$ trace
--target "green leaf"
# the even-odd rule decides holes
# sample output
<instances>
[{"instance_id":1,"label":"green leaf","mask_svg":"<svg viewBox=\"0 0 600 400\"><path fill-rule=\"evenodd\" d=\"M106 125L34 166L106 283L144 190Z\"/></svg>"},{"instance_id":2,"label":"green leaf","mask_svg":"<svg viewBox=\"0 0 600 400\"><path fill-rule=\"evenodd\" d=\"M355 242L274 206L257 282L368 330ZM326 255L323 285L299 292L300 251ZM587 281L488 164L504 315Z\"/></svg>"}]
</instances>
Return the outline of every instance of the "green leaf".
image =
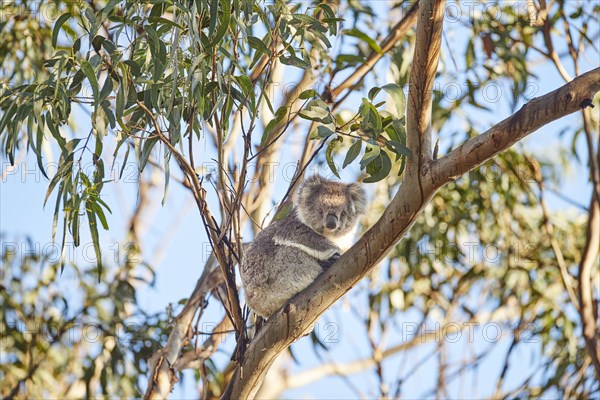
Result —
<instances>
[{"instance_id":1,"label":"green leaf","mask_svg":"<svg viewBox=\"0 0 600 400\"><path fill-rule=\"evenodd\" d=\"M170 170L170 162L171 153L167 152L165 152L164 161L164 184L163 197L161 203L162 206L164 206L166 202L168 192L171 173Z\"/></svg>"},{"instance_id":2,"label":"green leaf","mask_svg":"<svg viewBox=\"0 0 600 400\"><path fill-rule=\"evenodd\" d=\"M402 143L391 140L386 141L386 145L390 150L399 155L410 156L411 153L409 149L404 145Z\"/></svg>"},{"instance_id":3,"label":"green leaf","mask_svg":"<svg viewBox=\"0 0 600 400\"><path fill-rule=\"evenodd\" d=\"M342 168L344 168L354 161L360 153L362 149L362 140L359 139L354 142L350 147L348 151L344 160Z\"/></svg>"},{"instance_id":4,"label":"green leaf","mask_svg":"<svg viewBox=\"0 0 600 400\"><path fill-rule=\"evenodd\" d=\"M57 41L60 30L63 24L70 18L71 18L71 14L69 13L65 13L58 18L54 26L52 34L52 45L55 49L57 46Z\"/></svg>"},{"instance_id":5,"label":"green leaf","mask_svg":"<svg viewBox=\"0 0 600 400\"><path fill-rule=\"evenodd\" d=\"M124 63L130 67L130 71L133 76L135 77L139 77L141 74L141 69L140 67L135 61L131 60L125 60Z\"/></svg>"},{"instance_id":6,"label":"green leaf","mask_svg":"<svg viewBox=\"0 0 600 400\"><path fill-rule=\"evenodd\" d=\"M376 138L380 135L383 129L382 118L377 110L367 99L363 98L363 102L359 109L359 113L363 118L360 124L363 131L370 137Z\"/></svg>"},{"instance_id":7,"label":"green leaf","mask_svg":"<svg viewBox=\"0 0 600 400\"><path fill-rule=\"evenodd\" d=\"M97 260L98 270L98 282L100 282L103 268L102 261L102 257L101 250L99 242L99 237L96 216L94 212L90 202L86 200L86 211L88 218L91 236Z\"/></svg>"},{"instance_id":8,"label":"green leaf","mask_svg":"<svg viewBox=\"0 0 600 400\"><path fill-rule=\"evenodd\" d=\"M325 123L330 123L331 119L330 115L328 111L320 108L313 108L308 110L303 110L299 112L299 116L304 119Z\"/></svg>"},{"instance_id":9,"label":"green leaf","mask_svg":"<svg viewBox=\"0 0 600 400\"><path fill-rule=\"evenodd\" d=\"M324 125L322 125L317 128L317 133L318 137L322 138L326 138L336 133L331 129L328 127Z\"/></svg>"},{"instance_id":10,"label":"green leaf","mask_svg":"<svg viewBox=\"0 0 600 400\"><path fill-rule=\"evenodd\" d=\"M279 59L281 63L285 65L289 65L305 69L307 68L311 68L311 64L310 63L295 56L291 55L289 57L287 56L281 56Z\"/></svg>"},{"instance_id":11,"label":"green leaf","mask_svg":"<svg viewBox=\"0 0 600 400\"><path fill-rule=\"evenodd\" d=\"M333 119L326 103L318 99L316 99L309 102L304 110L299 111L299 115L301 118L323 123L328 124L333 122Z\"/></svg>"},{"instance_id":12,"label":"green leaf","mask_svg":"<svg viewBox=\"0 0 600 400\"><path fill-rule=\"evenodd\" d=\"M98 105L99 93L99 85L93 68L87 60L83 59L81 62L81 69L84 74L90 83L93 92L94 102L96 106Z\"/></svg>"},{"instance_id":13,"label":"green leaf","mask_svg":"<svg viewBox=\"0 0 600 400\"><path fill-rule=\"evenodd\" d=\"M235 78L243 92L244 96L248 97L249 94L254 94L252 81L250 79L247 75L238 75L240 76L235 76Z\"/></svg>"},{"instance_id":14,"label":"green leaf","mask_svg":"<svg viewBox=\"0 0 600 400\"><path fill-rule=\"evenodd\" d=\"M475 58L475 56L474 45L473 40L469 40L468 43L467 48L465 52L465 64L468 71L472 66Z\"/></svg>"},{"instance_id":15,"label":"green leaf","mask_svg":"<svg viewBox=\"0 0 600 400\"><path fill-rule=\"evenodd\" d=\"M146 33L148 41L148 43L150 46L151 50L153 50L157 55L159 52L160 38L153 25L145 25L143 28Z\"/></svg>"},{"instance_id":16,"label":"green leaf","mask_svg":"<svg viewBox=\"0 0 600 400\"><path fill-rule=\"evenodd\" d=\"M72 48L73 53L77 53L79 50L81 46L81 38L77 38L74 42Z\"/></svg>"},{"instance_id":17,"label":"green leaf","mask_svg":"<svg viewBox=\"0 0 600 400\"><path fill-rule=\"evenodd\" d=\"M209 47L212 47L219 43L226 33L229 26L230 18L231 20L231 15L230 0L220 0L221 7L222 9L220 23L217 29L215 34L212 38L209 44ZM213 0L213 4L217 2L217 0Z\"/></svg>"},{"instance_id":18,"label":"green leaf","mask_svg":"<svg viewBox=\"0 0 600 400\"><path fill-rule=\"evenodd\" d=\"M99 52L101 50L102 44L106 39L102 36L100 35L96 35L92 40L92 46L96 52Z\"/></svg>"},{"instance_id":19,"label":"green leaf","mask_svg":"<svg viewBox=\"0 0 600 400\"><path fill-rule=\"evenodd\" d=\"M142 145L142 149L139 162L139 171L142 172L147 162L150 155L151 151L156 143L159 139L156 137L151 137L153 138L148 138L144 140Z\"/></svg>"},{"instance_id":20,"label":"green leaf","mask_svg":"<svg viewBox=\"0 0 600 400\"><path fill-rule=\"evenodd\" d=\"M380 53L383 51L382 50L378 43L373 39L363 32L355 28L352 28L354 29L344 31L344 34L358 38L362 40L368 44L376 53Z\"/></svg>"},{"instance_id":21,"label":"green leaf","mask_svg":"<svg viewBox=\"0 0 600 400\"><path fill-rule=\"evenodd\" d=\"M395 117L399 119L404 117L406 108L406 98L404 93L401 87L395 83L391 83L383 86L382 87L392 99L394 102L396 109Z\"/></svg>"},{"instance_id":22,"label":"green leaf","mask_svg":"<svg viewBox=\"0 0 600 400\"><path fill-rule=\"evenodd\" d=\"M343 68L349 67L347 66L355 65L359 63L363 63L365 60L364 56L349 54L341 54L336 57L336 61L335 61L338 69L342 68L341 64L345 64L343 63L347 64L343 66Z\"/></svg>"},{"instance_id":23,"label":"green leaf","mask_svg":"<svg viewBox=\"0 0 600 400\"><path fill-rule=\"evenodd\" d=\"M301 94L297 97L300 99L304 100L319 96L315 89L309 89L299 93Z\"/></svg>"},{"instance_id":24,"label":"green leaf","mask_svg":"<svg viewBox=\"0 0 600 400\"><path fill-rule=\"evenodd\" d=\"M333 152L336 147L340 143L338 139L337 139L330 141L326 150L326 160L328 165L330 169L336 176L336 177L340 178L338 171L333 159Z\"/></svg>"},{"instance_id":25,"label":"green leaf","mask_svg":"<svg viewBox=\"0 0 600 400\"><path fill-rule=\"evenodd\" d=\"M93 211L100 220L100 221L102 225L105 230L108 230L109 228L104 212L100 206L95 202L91 201L88 201L87 204L91 207Z\"/></svg>"},{"instance_id":26,"label":"green leaf","mask_svg":"<svg viewBox=\"0 0 600 400\"><path fill-rule=\"evenodd\" d=\"M61 183L58 189L57 196L55 204L55 208L53 216L52 230L52 234L51 236L53 242L55 239L57 226L58 222L58 218L63 190L64 185L65 184Z\"/></svg>"},{"instance_id":27,"label":"green leaf","mask_svg":"<svg viewBox=\"0 0 600 400\"><path fill-rule=\"evenodd\" d=\"M376 158L378 157L381 152L381 150L379 146L371 144L372 145L368 145L364 155L360 162L361 169L363 169Z\"/></svg>"},{"instance_id":28,"label":"green leaf","mask_svg":"<svg viewBox=\"0 0 600 400\"><path fill-rule=\"evenodd\" d=\"M117 4L118 4L123 0L111 0L103 7L102 14L102 19L106 19L107 17L111 12Z\"/></svg>"},{"instance_id":29,"label":"green leaf","mask_svg":"<svg viewBox=\"0 0 600 400\"><path fill-rule=\"evenodd\" d=\"M318 38L327 48L331 48L331 43L323 33L317 30L311 30L310 32Z\"/></svg>"},{"instance_id":30,"label":"green leaf","mask_svg":"<svg viewBox=\"0 0 600 400\"><path fill-rule=\"evenodd\" d=\"M60 261L61 274L64 269L65 263L65 251L64 251L66 243L67 223L67 216L65 215L63 219L63 225L61 243L61 263ZM55 213L55 217L57 220L58 216L58 207L60 203L60 193L58 198L57 196L57 201ZM52 237L53 241L55 236L54 237L55 230ZM59 193L61 189L62 191L62 186L59 190Z\"/></svg>"},{"instance_id":31,"label":"green leaf","mask_svg":"<svg viewBox=\"0 0 600 400\"><path fill-rule=\"evenodd\" d=\"M381 90L381 88L377 86L371 88L368 93L368 99L371 101L375 100L374 99Z\"/></svg>"},{"instance_id":32,"label":"green leaf","mask_svg":"<svg viewBox=\"0 0 600 400\"><path fill-rule=\"evenodd\" d=\"M113 90L113 81L111 77L107 75L107 77L99 95L99 102L102 103L108 96Z\"/></svg>"},{"instance_id":33,"label":"green leaf","mask_svg":"<svg viewBox=\"0 0 600 400\"><path fill-rule=\"evenodd\" d=\"M115 110L116 118L120 121L121 121L124 113L125 105L125 88L124 84L120 84L117 91L116 101L115 106Z\"/></svg>"},{"instance_id":34,"label":"green leaf","mask_svg":"<svg viewBox=\"0 0 600 400\"><path fill-rule=\"evenodd\" d=\"M389 175L390 170L391 172L392 163L389 157L386 152L381 152L379 158L381 164L376 173L373 174L369 177L363 180L364 183L372 183L380 181Z\"/></svg>"},{"instance_id":35,"label":"green leaf","mask_svg":"<svg viewBox=\"0 0 600 400\"><path fill-rule=\"evenodd\" d=\"M47 190L43 205L45 206L49 197L57 183L64 177L72 173L72 169L73 161L67 161L60 166L57 172L52 179Z\"/></svg>"},{"instance_id":36,"label":"green leaf","mask_svg":"<svg viewBox=\"0 0 600 400\"><path fill-rule=\"evenodd\" d=\"M36 141L34 146L32 140L32 148L34 148L34 152L36 156L38 165L42 173L46 179L49 179L45 170L44 165L42 158L42 146L44 135L42 127L38 124L36 131ZM28 119L33 122L33 115Z\"/></svg>"},{"instance_id":37,"label":"green leaf","mask_svg":"<svg viewBox=\"0 0 600 400\"><path fill-rule=\"evenodd\" d=\"M208 33L210 37L213 35L216 28L216 25L218 21L218 7L220 0L211 0L210 3L210 12L209 25L209 29Z\"/></svg>"},{"instance_id":38,"label":"green leaf","mask_svg":"<svg viewBox=\"0 0 600 400\"><path fill-rule=\"evenodd\" d=\"M111 209L109 207L98 195L94 195L94 198L97 203L106 209L109 213L112 213Z\"/></svg>"},{"instance_id":39,"label":"green leaf","mask_svg":"<svg viewBox=\"0 0 600 400\"><path fill-rule=\"evenodd\" d=\"M120 170L119 175L119 180L122 180L123 173L126 166L127 166L127 162L131 146L126 146L126 152L123 159L123 163ZM116 151L115 154L116 156Z\"/></svg>"},{"instance_id":40,"label":"green leaf","mask_svg":"<svg viewBox=\"0 0 600 400\"><path fill-rule=\"evenodd\" d=\"M341 19L337 18L336 17L335 13L330 6L324 3L323 3L316 6L324 11L326 18L323 19L323 21L328 23L329 27L329 32L332 36L336 36L337 34L337 21Z\"/></svg>"},{"instance_id":41,"label":"green leaf","mask_svg":"<svg viewBox=\"0 0 600 400\"><path fill-rule=\"evenodd\" d=\"M263 43L263 41L253 36L248 36L247 38L249 46L252 48L260 52L265 54L270 57L271 56L271 52L267 46Z\"/></svg>"},{"instance_id":42,"label":"green leaf","mask_svg":"<svg viewBox=\"0 0 600 400\"><path fill-rule=\"evenodd\" d=\"M385 85L381 87L374 87L369 90L368 95L369 100L373 101L375 97L379 94L381 90L385 90L386 92L391 98L394 103L395 107L395 112L392 112L395 118L400 119L405 116L406 102L406 98L402 89L400 86L394 83L390 83Z\"/></svg>"},{"instance_id":43,"label":"green leaf","mask_svg":"<svg viewBox=\"0 0 600 400\"><path fill-rule=\"evenodd\" d=\"M261 139L261 146L265 146L267 144L267 140L271 132L283 119L287 114L287 107L282 105L277 111L274 118L266 126Z\"/></svg>"}]
</instances>

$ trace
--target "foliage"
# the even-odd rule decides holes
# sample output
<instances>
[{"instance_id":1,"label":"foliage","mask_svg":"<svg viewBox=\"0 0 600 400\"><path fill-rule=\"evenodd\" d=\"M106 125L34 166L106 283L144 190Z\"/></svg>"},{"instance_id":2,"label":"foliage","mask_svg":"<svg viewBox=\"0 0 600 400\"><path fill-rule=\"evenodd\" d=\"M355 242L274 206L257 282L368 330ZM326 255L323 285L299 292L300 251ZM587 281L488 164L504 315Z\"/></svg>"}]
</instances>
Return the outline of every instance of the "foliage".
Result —
<instances>
[{"instance_id":1,"label":"foliage","mask_svg":"<svg viewBox=\"0 0 600 400\"><path fill-rule=\"evenodd\" d=\"M507 369L518 357L519 347L540 346L541 356L531 362L531 375L524 377L521 385L513 388L510 396L536 397L551 393L560 397L597 390L594 374L587 366L589 361L583 340L576 332L581 328L581 322L566 291L560 267L550 241L555 240L561 244L561 255L571 276L576 276L586 233L586 218L574 212L557 212L548 216L543 214L535 185L530 161L517 152L511 150L442 189L413 227L408 237L399 244L386 262L376 280L383 283L369 289L369 302L367 309L382 316L379 322L383 332L391 330L395 320L409 310L419 309L427 326L432 326L436 321L443 326L468 323L485 309L504 310L505 316L498 321L502 329L511 334L505 340L514 342L503 361ZM487 358L494 345L477 353L477 358ZM551 235L544 225L546 217L555 225ZM546 174L559 173L554 165L545 165ZM479 321L477 332L485 326ZM441 346L453 346L442 341ZM478 369L476 362L471 368Z\"/></svg>"},{"instance_id":2,"label":"foliage","mask_svg":"<svg viewBox=\"0 0 600 400\"><path fill-rule=\"evenodd\" d=\"M110 397L139 397L143 391L139 386L139 376L147 373L147 359L167 337L169 331L163 314L147 314L137 304L136 291L152 277L152 271L131 261L136 258L132 253L124 265L111 265L98 281L95 265L88 269L71 264L61 273L60 264L53 255L34 252L22 252L17 240L3 238L2 262L3 282L7 285L1 288L0 329L2 333L0 377L3 383L1 393L4 399L18 394L24 398L70 398L94 397L99 394ZM36 248L28 239L29 248Z\"/></svg>"}]
</instances>

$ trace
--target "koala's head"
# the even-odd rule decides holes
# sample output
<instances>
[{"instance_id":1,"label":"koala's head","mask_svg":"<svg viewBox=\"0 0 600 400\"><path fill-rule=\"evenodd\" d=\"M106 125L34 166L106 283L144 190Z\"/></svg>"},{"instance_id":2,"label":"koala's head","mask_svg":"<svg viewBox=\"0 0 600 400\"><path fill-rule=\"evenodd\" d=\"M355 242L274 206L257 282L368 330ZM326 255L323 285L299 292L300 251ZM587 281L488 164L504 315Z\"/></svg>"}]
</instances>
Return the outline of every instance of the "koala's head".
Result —
<instances>
[{"instance_id":1,"label":"koala's head","mask_svg":"<svg viewBox=\"0 0 600 400\"><path fill-rule=\"evenodd\" d=\"M364 189L357 183L346 184L325 179L317 175L306 179L301 185L294 196L293 201L297 211L298 218L304 223L317 232L325 236L332 237L342 236L352 230L361 214L366 210L366 195Z\"/></svg>"}]
</instances>

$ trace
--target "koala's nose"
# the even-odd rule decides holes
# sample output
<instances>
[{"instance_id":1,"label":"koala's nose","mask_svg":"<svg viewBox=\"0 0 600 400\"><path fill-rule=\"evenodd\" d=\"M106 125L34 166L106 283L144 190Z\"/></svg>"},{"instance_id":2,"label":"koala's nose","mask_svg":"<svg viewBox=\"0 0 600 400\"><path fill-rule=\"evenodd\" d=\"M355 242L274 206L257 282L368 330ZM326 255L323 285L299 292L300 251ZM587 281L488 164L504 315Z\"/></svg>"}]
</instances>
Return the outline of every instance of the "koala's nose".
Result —
<instances>
[{"instance_id":1,"label":"koala's nose","mask_svg":"<svg viewBox=\"0 0 600 400\"><path fill-rule=\"evenodd\" d=\"M335 229L337 226L338 219L336 215L331 213L329 213L326 218L326 227L329 229Z\"/></svg>"}]
</instances>

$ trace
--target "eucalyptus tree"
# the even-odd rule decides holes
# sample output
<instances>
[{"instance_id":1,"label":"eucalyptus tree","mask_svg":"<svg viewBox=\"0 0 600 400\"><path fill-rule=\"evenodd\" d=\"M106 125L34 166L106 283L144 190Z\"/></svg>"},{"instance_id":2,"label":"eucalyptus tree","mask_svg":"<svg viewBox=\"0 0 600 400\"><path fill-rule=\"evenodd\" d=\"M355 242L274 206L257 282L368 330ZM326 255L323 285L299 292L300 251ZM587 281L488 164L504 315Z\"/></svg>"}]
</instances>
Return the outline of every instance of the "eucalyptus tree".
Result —
<instances>
[{"instance_id":1,"label":"eucalyptus tree","mask_svg":"<svg viewBox=\"0 0 600 400\"><path fill-rule=\"evenodd\" d=\"M597 394L600 371L597 314L600 182L597 111L600 69L586 60L597 58L598 7L593 4L543 0L511 4L484 2L465 6L430 0L376 4L364 1L334 2L262 2L251 0L158 1L154 2L109 1L105 2L3 3L0 51L2 56L0 136L4 155L13 165L28 152L49 183L44 203L53 198L54 220L52 236L64 248L68 238L79 246L83 230L91 237L98 266L80 279L90 302L134 292L130 272L144 266L131 260L105 268L106 252L100 244L112 206L101 197L115 178L108 173L115 161L124 166L134 157L139 170L162 173L162 203L168 202L174 180L192 199L212 253L194 289L172 321L141 318L156 334L147 346L127 349L136 366L119 379L124 367L102 369L115 356L115 347L103 348L107 357L86 365L84 377L65 371L83 382L88 395L145 393L146 398L166 398L177 381L178 370L196 369L203 397L246 398L258 393L274 397L299 383L280 377L276 386L266 373L272 363L341 297L358 284L367 309L359 313L373 353L358 368L374 368L380 396L401 395L403 378L386 381L384 359L418 344L416 340L386 349L383 337L394 330L394 318L416 310L424 323L437 315L444 324L498 321L513 325L510 345L493 397ZM235 269L249 235L261 229L278 199L277 218L289 211L286 200L308 168L316 163L324 163L333 176L352 167L373 195L373 212L364 220L362 238L314 283L250 335L251 318L239 295ZM593 195L577 219L550 209L545 198L562 183L561 164L538 160L527 148L514 145L548 123L574 113L581 116L561 134L572 139L573 147L560 149L567 161L585 160ZM13 352L20 366L2 371L16 376L7 397L40 382L41 371L66 370L45 350L33 361L31 351ZM541 358L532 375L505 387L512 351L532 334L542 340ZM201 318L208 297L216 294L224 309L224 318L207 341L200 344L193 320ZM447 383L476 365L485 354L455 370L446 361L448 343L439 343L435 394L447 397ZM477 118L487 112L495 118L499 106L486 95L491 87L508 93L509 116L483 128ZM230 331L236 337L230 364L220 369L211 361L221 337ZM546 94L534 92L539 62L565 80ZM471 256L473 241L502 250L498 260ZM315 371L307 380L356 371L356 366L337 365ZM9 250L3 252L8 266L27 274L31 260L14 261ZM289 176L276 167L293 153L297 160ZM53 151L59 155L57 171L48 171L44 155ZM444 84L461 82L458 95L452 98L436 82ZM7 300L24 288L15 283L2 291ZM27 302L12 301L10 312L17 315ZM93 276L106 291L92 291L88 277ZM274 187L283 180L290 186L283 196ZM64 269L65 257L53 264L53 274ZM67 395L70 388L56 388L54 395ZM147 386L138 388L140 375L146 374ZM389 10L390 19L381 25L380 16ZM135 229L129 230L132 241L139 242ZM496 311L486 314L481 310L491 305ZM455 48L462 36L465 49ZM59 334L49 347L62 342ZM48 278L37 285L52 285Z\"/></svg>"}]
</instances>

